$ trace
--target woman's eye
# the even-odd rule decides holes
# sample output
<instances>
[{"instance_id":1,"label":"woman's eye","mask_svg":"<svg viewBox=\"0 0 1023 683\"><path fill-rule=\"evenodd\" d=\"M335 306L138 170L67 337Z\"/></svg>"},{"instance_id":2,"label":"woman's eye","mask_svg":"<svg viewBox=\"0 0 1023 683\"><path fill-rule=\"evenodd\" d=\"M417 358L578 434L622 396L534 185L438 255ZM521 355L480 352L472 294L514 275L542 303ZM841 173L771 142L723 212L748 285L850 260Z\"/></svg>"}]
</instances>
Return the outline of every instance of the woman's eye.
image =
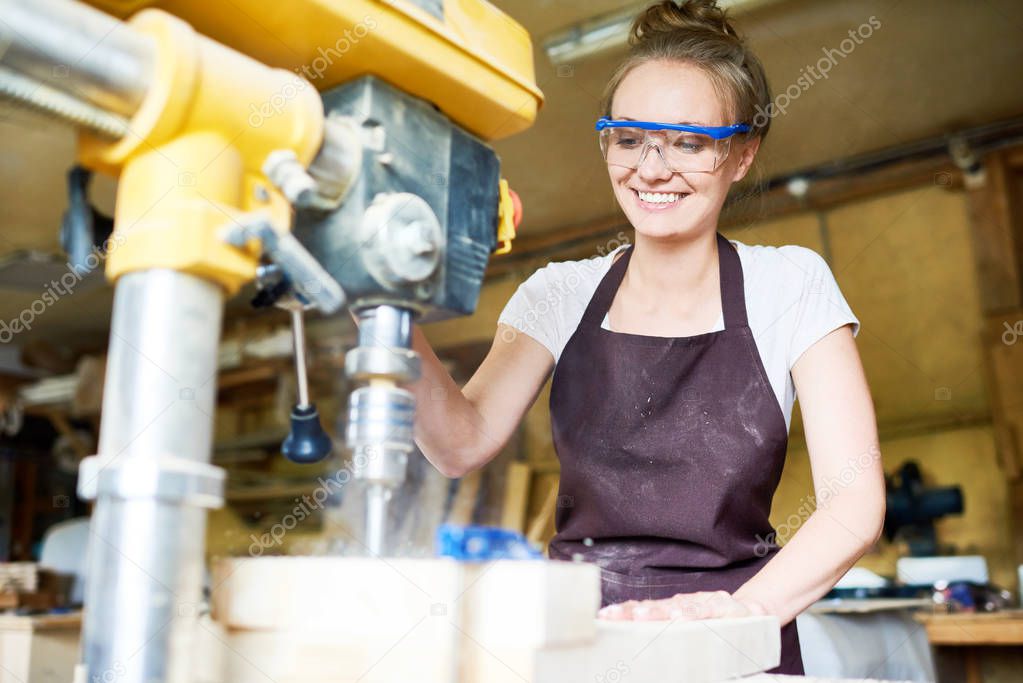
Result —
<instances>
[{"instance_id":1,"label":"woman's eye","mask_svg":"<svg viewBox=\"0 0 1023 683\"><path fill-rule=\"evenodd\" d=\"M639 138L623 136L616 139L615 144L620 147L630 148L635 146L639 144Z\"/></svg>"},{"instance_id":2,"label":"woman's eye","mask_svg":"<svg viewBox=\"0 0 1023 683\"><path fill-rule=\"evenodd\" d=\"M706 146L706 142L698 137L690 136L680 136L675 142L675 147L686 153L700 153Z\"/></svg>"}]
</instances>

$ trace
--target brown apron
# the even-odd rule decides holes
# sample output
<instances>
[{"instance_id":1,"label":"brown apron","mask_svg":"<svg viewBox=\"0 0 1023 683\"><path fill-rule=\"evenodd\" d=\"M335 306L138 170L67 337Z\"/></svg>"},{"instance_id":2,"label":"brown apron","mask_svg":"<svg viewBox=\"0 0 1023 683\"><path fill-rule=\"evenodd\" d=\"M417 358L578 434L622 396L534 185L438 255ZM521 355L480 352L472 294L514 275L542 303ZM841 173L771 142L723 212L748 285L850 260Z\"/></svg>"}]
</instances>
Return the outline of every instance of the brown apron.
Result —
<instances>
[{"instance_id":1,"label":"brown apron","mask_svg":"<svg viewBox=\"0 0 1023 683\"><path fill-rule=\"evenodd\" d=\"M765 565L779 549L768 516L787 448L787 427L747 322L741 263L733 244L717 235L724 330L689 337L671 338L612 332L600 326L621 283L634 247L627 247L600 282L578 326L563 351L553 375L550 404L554 443L561 465L555 535L548 550L553 559L579 558L601 566L603 605L634 599L663 599L678 593L721 590L733 592ZM782 646L781 664L773 673L803 674L795 620L781 628Z\"/></svg>"}]
</instances>

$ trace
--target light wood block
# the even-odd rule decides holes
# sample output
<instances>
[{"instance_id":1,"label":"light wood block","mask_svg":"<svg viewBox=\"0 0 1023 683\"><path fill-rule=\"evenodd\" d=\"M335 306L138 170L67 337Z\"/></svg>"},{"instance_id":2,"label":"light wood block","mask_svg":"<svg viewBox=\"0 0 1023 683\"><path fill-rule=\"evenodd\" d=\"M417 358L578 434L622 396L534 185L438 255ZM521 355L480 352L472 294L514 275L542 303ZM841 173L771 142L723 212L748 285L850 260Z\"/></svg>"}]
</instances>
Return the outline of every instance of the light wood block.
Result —
<instances>
[{"instance_id":1,"label":"light wood block","mask_svg":"<svg viewBox=\"0 0 1023 683\"><path fill-rule=\"evenodd\" d=\"M322 557L284 557L225 560L214 569L213 616L223 631L224 682L274 681L434 681L446 683L497 680L495 669L511 673L535 670L535 650L544 647L583 646L596 637L595 615L600 603L599 571L594 565L536 560L461 563L446 559L393 559Z\"/></svg>"},{"instance_id":2,"label":"light wood block","mask_svg":"<svg viewBox=\"0 0 1023 683\"><path fill-rule=\"evenodd\" d=\"M227 559L215 568L214 615L222 632L223 682L212 679L206 683L335 683L358 680L367 683L416 680L425 683L586 683L617 680L706 683L762 672L777 665L780 655L779 625L774 617L698 621L612 622L594 619L600 600L599 571L595 565L547 561L500 561L485 563L460 563L446 559L393 559L322 557Z\"/></svg>"},{"instance_id":3,"label":"light wood block","mask_svg":"<svg viewBox=\"0 0 1023 683\"><path fill-rule=\"evenodd\" d=\"M531 470L528 464L517 462L508 463L505 476L505 487L500 526L504 528L520 532L525 531L525 518L528 501Z\"/></svg>"},{"instance_id":4,"label":"light wood block","mask_svg":"<svg viewBox=\"0 0 1023 683\"><path fill-rule=\"evenodd\" d=\"M748 618L687 621L614 622L598 620L596 640L581 649L549 649L539 651L535 683L573 683L627 681L649 683L710 683L762 672L777 666L780 660L780 628L775 617L746 617Z\"/></svg>"},{"instance_id":5,"label":"light wood block","mask_svg":"<svg viewBox=\"0 0 1023 683\"><path fill-rule=\"evenodd\" d=\"M439 637L447 643L455 644L458 633L447 621L427 619L415 625L408 633L394 635L392 639L353 639L322 631L228 631L221 655L223 679L207 683L323 683L395 683L403 681L421 681L425 683L452 683L457 680L457 652L450 646L435 647L431 641Z\"/></svg>"},{"instance_id":6,"label":"light wood block","mask_svg":"<svg viewBox=\"0 0 1023 683\"><path fill-rule=\"evenodd\" d=\"M217 564L214 571L213 618L228 628L251 630L311 630L329 628L339 635L358 637L406 631L421 618L448 611L463 588L461 567L454 561L426 559L392 559L321 557L273 557L252 559L230 559Z\"/></svg>"},{"instance_id":7,"label":"light wood block","mask_svg":"<svg viewBox=\"0 0 1023 683\"><path fill-rule=\"evenodd\" d=\"M1012 610L1003 612L987 613L942 614L918 613L913 617L926 628L929 641L934 645L965 646L980 645L984 646L1023 645L1023 610Z\"/></svg>"},{"instance_id":8,"label":"light wood block","mask_svg":"<svg viewBox=\"0 0 1023 683\"><path fill-rule=\"evenodd\" d=\"M33 592L37 590L39 565L33 562L1 562L0 567L0 589L21 592Z\"/></svg>"},{"instance_id":9,"label":"light wood block","mask_svg":"<svg viewBox=\"0 0 1023 683\"><path fill-rule=\"evenodd\" d=\"M749 618L693 622L597 623L593 641L562 647L540 647L504 645L486 646L445 619L417 624L413 631L397 636L392 643L341 638L329 631L226 631L222 636L218 658L224 661L223 677L206 676L199 683L326 683L358 682L379 683L415 680L422 683L577 683L628 681L639 683L711 683L755 674L778 665L780 648L777 620L766 617ZM453 637L461 636L454 651L422 646L419 628L445 630Z\"/></svg>"},{"instance_id":10,"label":"light wood block","mask_svg":"<svg viewBox=\"0 0 1023 683\"><path fill-rule=\"evenodd\" d=\"M535 647L562 646L589 642L596 636L595 615L600 606L600 571L593 565L553 561L497 561L463 565L465 587L461 599L463 628L485 648L526 646Z\"/></svg>"},{"instance_id":11,"label":"light wood block","mask_svg":"<svg viewBox=\"0 0 1023 683\"><path fill-rule=\"evenodd\" d=\"M20 616L0 615L0 683L65 683L72 680L78 656L81 615L75 614L52 616Z\"/></svg>"}]
</instances>

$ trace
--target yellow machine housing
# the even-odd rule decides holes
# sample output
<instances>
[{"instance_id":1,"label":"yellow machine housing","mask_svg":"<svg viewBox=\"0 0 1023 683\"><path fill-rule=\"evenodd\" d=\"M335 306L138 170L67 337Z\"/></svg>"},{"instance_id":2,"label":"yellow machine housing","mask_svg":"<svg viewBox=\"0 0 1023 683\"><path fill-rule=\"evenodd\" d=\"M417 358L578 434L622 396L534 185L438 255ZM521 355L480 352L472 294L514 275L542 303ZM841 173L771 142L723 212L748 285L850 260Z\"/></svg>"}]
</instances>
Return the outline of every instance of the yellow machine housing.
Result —
<instances>
[{"instance_id":1,"label":"yellow machine housing","mask_svg":"<svg viewBox=\"0 0 1023 683\"><path fill-rule=\"evenodd\" d=\"M85 166L118 175L120 184L115 211L114 244L107 258L106 275L112 282L125 273L159 267L190 273L219 283L230 296L253 277L258 263L258 248L239 249L226 243L221 234L223 227L239 220L244 212L261 211L282 231L290 228L290 205L266 180L260 166L269 153L280 148L290 150L307 166L321 145L323 126L322 101L313 89L294 90L295 77L287 71L270 68L196 33L186 22L167 13L150 9L132 16L130 26L154 39L157 49L157 73L143 103L130 121L130 133L114 142L83 133L79 136L79 159ZM277 114L253 126L247 103L269 101L289 88L295 91L291 101Z\"/></svg>"},{"instance_id":2,"label":"yellow machine housing","mask_svg":"<svg viewBox=\"0 0 1023 683\"><path fill-rule=\"evenodd\" d=\"M495 140L518 133L531 125L544 98L535 83L531 39L523 27L485 0L443 0L443 20L410 0L294 0L269 4L261 0L234 0L227 2L204 0L89 0L90 4L122 18L146 7L157 7L188 21L197 31L267 65L291 70L311 81L320 92L363 75L375 75L401 90L433 103L453 121L484 140Z\"/></svg>"}]
</instances>

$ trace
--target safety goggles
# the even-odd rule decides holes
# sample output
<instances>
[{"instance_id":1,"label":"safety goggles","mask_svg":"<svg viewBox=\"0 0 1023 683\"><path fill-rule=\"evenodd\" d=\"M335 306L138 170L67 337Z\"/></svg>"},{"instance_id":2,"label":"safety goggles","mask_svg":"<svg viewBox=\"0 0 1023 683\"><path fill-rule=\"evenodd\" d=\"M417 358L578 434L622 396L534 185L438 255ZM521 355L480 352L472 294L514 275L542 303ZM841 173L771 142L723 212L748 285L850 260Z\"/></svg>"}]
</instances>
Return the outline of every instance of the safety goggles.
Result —
<instances>
[{"instance_id":1,"label":"safety goggles","mask_svg":"<svg viewBox=\"0 0 1023 683\"><path fill-rule=\"evenodd\" d=\"M739 123L728 126L709 127L684 124L671 124L626 120L616 120L603 116L596 123L601 151L606 162L612 165L636 170L643 162L650 148L656 149L665 165L673 172L714 172L728 155L732 136L738 133L749 132L749 124Z\"/></svg>"}]
</instances>

